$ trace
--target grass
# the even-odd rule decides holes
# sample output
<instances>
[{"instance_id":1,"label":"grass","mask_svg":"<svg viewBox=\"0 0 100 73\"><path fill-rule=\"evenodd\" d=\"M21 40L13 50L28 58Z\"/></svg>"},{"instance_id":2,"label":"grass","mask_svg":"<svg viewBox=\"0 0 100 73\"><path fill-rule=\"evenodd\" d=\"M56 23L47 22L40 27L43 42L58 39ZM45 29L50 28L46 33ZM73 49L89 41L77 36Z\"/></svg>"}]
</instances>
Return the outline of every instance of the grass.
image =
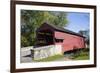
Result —
<instances>
[{"instance_id":1,"label":"grass","mask_svg":"<svg viewBox=\"0 0 100 73\"><path fill-rule=\"evenodd\" d=\"M89 56L78 56L80 57L76 57L75 60L88 60L89 58Z\"/></svg>"},{"instance_id":2,"label":"grass","mask_svg":"<svg viewBox=\"0 0 100 73\"><path fill-rule=\"evenodd\" d=\"M73 60L88 60L89 58L89 50L82 50L78 52L77 51L74 55L73 53Z\"/></svg>"},{"instance_id":3,"label":"grass","mask_svg":"<svg viewBox=\"0 0 100 73\"><path fill-rule=\"evenodd\" d=\"M63 57L63 55L53 55L55 56L51 56L43 59L38 60L34 60L33 58L33 61L39 62L43 62L54 61Z\"/></svg>"}]
</instances>

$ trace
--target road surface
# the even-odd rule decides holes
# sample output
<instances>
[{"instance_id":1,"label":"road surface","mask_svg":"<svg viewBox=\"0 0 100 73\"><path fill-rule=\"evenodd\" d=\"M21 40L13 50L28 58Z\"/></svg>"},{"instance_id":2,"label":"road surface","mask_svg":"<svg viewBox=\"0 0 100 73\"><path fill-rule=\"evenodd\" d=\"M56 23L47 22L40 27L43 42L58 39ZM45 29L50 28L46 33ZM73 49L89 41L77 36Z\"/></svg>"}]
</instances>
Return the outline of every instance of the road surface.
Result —
<instances>
[{"instance_id":1,"label":"road surface","mask_svg":"<svg viewBox=\"0 0 100 73\"><path fill-rule=\"evenodd\" d=\"M21 49L21 63L23 63L32 62L31 53L30 49Z\"/></svg>"}]
</instances>

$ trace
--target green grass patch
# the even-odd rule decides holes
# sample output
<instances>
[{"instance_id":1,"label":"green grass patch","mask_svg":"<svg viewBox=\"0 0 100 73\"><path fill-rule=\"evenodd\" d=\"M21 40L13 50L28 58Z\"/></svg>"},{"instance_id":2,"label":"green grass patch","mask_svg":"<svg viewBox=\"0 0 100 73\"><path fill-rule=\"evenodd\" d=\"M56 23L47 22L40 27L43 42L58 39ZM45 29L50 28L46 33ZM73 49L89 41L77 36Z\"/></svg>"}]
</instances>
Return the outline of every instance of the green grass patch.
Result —
<instances>
[{"instance_id":1,"label":"green grass patch","mask_svg":"<svg viewBox=\"0 0 100 73\"><path fill-rule=\"evenodd\" d=\"M88 60L89 58L89 56L79 56L74 59L76 60Z\"/></svg>"},{"instance_id":2,"label":"green grass patch","mask_svg":"<svg viewBox=\"0 0 100 73\"><path fill-rule=\"evenodd\" d=\"M80 51L79 51L73 54L73 60L88 60L89 58L89 50L82 50Z\"/></svg>"},{"instance_id":3,"label":"green grass patch","mask_svg":"<svg viewBox=\"0 0 100 73\"><path fill-rule=\"evenodd\" d=\"M56 55L52 56L45 58L38 60L34 60L33 58L33 61L38 62L43 62L54 61L63 57L63 55Z\"/></svg>"}]
</instances>

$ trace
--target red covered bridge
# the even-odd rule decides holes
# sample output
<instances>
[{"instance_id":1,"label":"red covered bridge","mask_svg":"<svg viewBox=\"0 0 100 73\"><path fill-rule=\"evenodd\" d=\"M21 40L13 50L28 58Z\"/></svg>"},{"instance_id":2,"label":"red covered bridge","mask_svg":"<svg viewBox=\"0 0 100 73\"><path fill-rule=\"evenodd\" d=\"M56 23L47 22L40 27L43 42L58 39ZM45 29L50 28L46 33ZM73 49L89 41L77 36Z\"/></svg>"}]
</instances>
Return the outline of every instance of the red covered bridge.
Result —
<instances>
[{"instance_id":1,"label":"red covered bridge","mask_svg":"<svg viewBox=\"0 0 100 73\"><path fill-rule=\"evenodd\" d=\"M36 34L37 38L36 36L36 41L37 41L35 45L37 47L50 45L54 45L58 44L62 45L62 50L63 52L70 51L76 49L85 48L85 37L81 35L78 33L73 32L63 28L55 26L56 25L47 24L49 23L45 23L43 24L37 29Z\"/></svg>"}]
</instances>

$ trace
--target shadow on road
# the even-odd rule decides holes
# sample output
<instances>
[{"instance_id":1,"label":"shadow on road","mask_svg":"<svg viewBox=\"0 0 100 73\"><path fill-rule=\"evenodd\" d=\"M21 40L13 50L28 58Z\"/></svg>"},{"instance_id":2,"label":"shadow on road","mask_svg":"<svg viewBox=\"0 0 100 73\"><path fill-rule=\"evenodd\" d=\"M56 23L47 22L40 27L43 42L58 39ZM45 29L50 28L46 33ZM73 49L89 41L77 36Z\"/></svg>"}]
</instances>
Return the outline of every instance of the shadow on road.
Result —
<instances>
[{"instance_id":1,"label":"shadow on road","mask_svg":"<svg viewBox=\"0 0 100 73\"><path fill-rule=\"evenodd\" d=\"M31 54L23 56L24 57L31 57Z\"/></svg>"}]
</instances>

